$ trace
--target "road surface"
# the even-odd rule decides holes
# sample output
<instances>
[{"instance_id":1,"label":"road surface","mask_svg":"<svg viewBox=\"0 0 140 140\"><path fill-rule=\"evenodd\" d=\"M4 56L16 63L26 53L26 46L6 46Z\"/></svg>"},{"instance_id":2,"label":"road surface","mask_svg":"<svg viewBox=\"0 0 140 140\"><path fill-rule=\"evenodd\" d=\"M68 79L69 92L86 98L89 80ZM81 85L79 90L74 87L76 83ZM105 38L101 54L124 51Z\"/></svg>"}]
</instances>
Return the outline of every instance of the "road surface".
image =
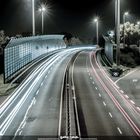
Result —
<instances>
[{"instance_id":1,"label":"road surface","mask_svg":"<svg viewBox=\"0 0 140 140\"><path fill-rule=\"evenodd\" d=\"M129 140L136 139L140 136L140 112L128 99L105 73L101 66L97 63L96 56L96 50L73 49L69 49L58 53L57 54L41 64L32 73L5 102L1 105L0 116L0 134L4 136L12 136L8 139L33 139L40 137L46 137L53 140L54 139L82 139L92 138L97 139L107 139L114 140L120 138Z\"/></svg>"}]
</instances>

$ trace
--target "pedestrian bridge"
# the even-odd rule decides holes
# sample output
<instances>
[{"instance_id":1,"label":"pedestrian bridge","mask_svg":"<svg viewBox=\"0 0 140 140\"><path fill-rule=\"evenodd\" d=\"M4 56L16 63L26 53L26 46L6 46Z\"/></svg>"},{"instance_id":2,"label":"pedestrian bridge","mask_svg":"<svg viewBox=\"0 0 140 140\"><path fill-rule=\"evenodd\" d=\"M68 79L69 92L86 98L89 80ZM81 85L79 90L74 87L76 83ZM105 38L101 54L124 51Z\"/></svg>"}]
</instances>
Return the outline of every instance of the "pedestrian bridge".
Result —
<instances>
[{"instance_id":1,"label":"pedestrian bridge","mask_svg":"<svg viewBox=\"0 0 140 140\"><path fill-rule=\"evenodd\" d=\"M52 52L56 50L66 48L66 45L63 39L64 36L62 35L44 35L42 36L36 36L20 38L16 39L12 39L5 48L4 51L4 78L5 82L9 82L10 81L14 78L15 74L19 72L23 67L35 60L39 59L41 55L46 54L50 52Z\"/></svg>"}]
</instances>

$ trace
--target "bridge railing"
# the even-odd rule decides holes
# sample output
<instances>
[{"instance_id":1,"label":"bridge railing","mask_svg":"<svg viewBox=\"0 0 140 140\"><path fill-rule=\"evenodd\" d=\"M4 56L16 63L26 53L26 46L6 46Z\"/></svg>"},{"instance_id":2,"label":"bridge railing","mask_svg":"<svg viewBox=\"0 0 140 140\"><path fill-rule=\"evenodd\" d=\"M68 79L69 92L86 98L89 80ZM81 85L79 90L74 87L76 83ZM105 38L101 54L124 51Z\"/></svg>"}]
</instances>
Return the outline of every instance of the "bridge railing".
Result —
<instances>
[{"instance_id":1,"label":"bridge railing","mask_svg":"<svg viewBox=\"0 0 140 140\"><path fill-rule=\"evenodd\" d=\"M65 48L66 48L66 44L64 42L63 37L65 36L61 35L43 35L45 36L40 36L28 37L16 39L12 39L5 48L4 51L4 79L5 83L11 81L14 77L14 75L20 71L24 66L31 62L35 59L37 59L42 55L49 52L60 49Z\"/></svg>"}]
</instances>

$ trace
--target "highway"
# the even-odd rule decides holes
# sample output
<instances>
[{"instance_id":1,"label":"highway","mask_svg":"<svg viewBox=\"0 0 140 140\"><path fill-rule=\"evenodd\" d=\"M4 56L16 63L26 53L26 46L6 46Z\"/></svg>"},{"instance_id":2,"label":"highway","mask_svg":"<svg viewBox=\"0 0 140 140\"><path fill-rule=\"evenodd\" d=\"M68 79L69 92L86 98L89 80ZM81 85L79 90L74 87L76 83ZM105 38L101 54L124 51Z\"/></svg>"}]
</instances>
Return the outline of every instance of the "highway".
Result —
<instances>
[{"instance_id":1,"label":"highway","mask_svg":"<svg viewBox=\"0 0 140 140\"><path fill-rule=\"evenodd\" d=\"M37 135L43 135L56 137L57 135L58 127L56 127L59 121L59 116L60 92L63 85L63 78L65 74L65 67L66 67L69 60L75 52L76 52L80 49L69 49L56 54L38 66L38 68L33 71L30 76L27 77L16 90L0 107L0 134L6 136L15 136L23 134L20 132L22 132L26 135L32 135L30 136ZM23 130L24 126L26 128Z\"/></svg>"},{"instance_id":2,"label":"highway","mask_svg":"<svg viewBox=\"0 0 140 140\"><path fill-rule=\"evenodd\" d=\"M96 53L90 52L84 52L86 53L81 53L77 58L74 65L74 76L75 90L77 97L78 110L80 127L81 129L81 137L112 136L136 136L140 134L139 131L140 120L139 115L140 112L131 104L129 104L126 98L122 97L122 95L117 95L119 94L116 90L117 87L114 86L108 78L102 71L104 71L97 65L96 58ZM131 118L135 119L136 126L133 124L136 128L133 127L131 123L134 123ZM126 139L132 139L132 137L126 137ZM125 111L126 109L129 114L129 116ZM112 138L115 139L115 137ZM130 114L130 119L129 117ZM129 118L130 120L127 119Z\"/></svg>"},{"instance_id":3,"label":"highway","mask_svg":"<svg viewBox=\"0 0 140 140\"><path fill-rule=\"evenodd\" d=\"M96 53L97 49L93 48L86 49L82 48L66 49L54 55L39 65L20 85L2 105L0 105L0 130L1 138L14 139L12 140L21 139L34 139L40 137L45 137L50 139L81 139L79 140L90 138L106 140L107 139L114 140L119 138L120 139L132 140L139 139L140 135L140 112L119 89L119 87L111 80L98 63L96 57Z\"/></svg>"}]
</instances>

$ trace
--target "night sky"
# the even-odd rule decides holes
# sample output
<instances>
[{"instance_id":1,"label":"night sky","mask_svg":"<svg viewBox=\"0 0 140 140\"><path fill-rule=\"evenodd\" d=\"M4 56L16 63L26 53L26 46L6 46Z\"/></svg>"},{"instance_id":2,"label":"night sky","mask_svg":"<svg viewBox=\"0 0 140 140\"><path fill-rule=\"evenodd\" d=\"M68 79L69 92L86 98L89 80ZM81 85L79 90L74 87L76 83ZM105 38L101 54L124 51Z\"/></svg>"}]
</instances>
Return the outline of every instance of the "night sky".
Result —
<instances>
[{"instance_id":1,"label":"night sky","mask_svg":"<svg viewBox=\"0 0 140 140\"><path fill-rule=\"evenodd\" d=\"M67 32L71 33L76 36L78 36L82 38L88 38L88 39L92 38L95 34L95 24L91 22L93 18L98 15L100 19L99 27L100 29L100 33L105 33L106 31L114 28L114 5L115 0L35 0L36 2L36 32L40 33L41 31L41 16L39 12L37 10L42 1L43 2L49 5L49 12L45 17L45 33L48 34L58 33L63 32ZM31 4L31 0L0 0L0 29L6 30L5 31L7 35L10 35L19 34L23 32L31 32L32 30L32 23ZM132 20L130 21L134 22L139 19L140 19L140 6L139 2L140 0L121 0L121 14L125 11L129 11L131 15L132 16L129 16L127 20Z\"/></svg>"}]
</instances>

